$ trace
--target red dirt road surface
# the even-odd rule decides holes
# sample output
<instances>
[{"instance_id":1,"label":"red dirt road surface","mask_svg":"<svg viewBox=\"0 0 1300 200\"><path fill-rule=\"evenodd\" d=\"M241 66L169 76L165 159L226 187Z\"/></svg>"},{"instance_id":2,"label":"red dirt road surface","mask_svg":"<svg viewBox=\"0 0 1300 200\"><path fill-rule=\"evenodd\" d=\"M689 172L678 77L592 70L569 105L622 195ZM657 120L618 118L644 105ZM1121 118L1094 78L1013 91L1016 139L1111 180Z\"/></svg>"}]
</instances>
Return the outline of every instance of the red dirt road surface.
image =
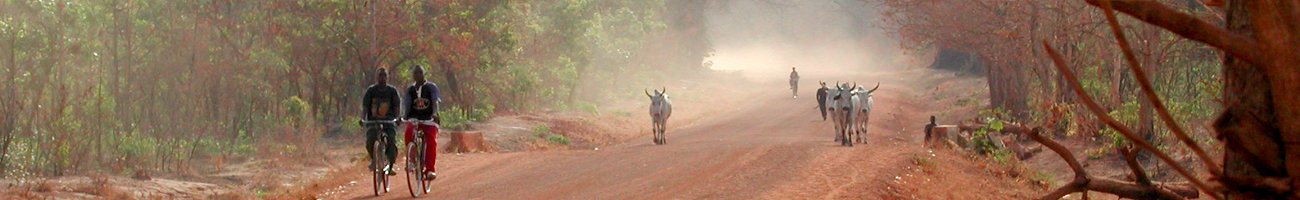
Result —
<instances>
[{"instance_id":1,"label":"red dirt road surface","mask_svg":"<svg viewBox=\"0 0 1300 200\"><path fill-rule=\"evenodd\" d=\"M595 149L461 155L445 154L439 156L439 178L433 182L433 191L423 198L446 199L1024 199L1036 194L1028 184L984 170L977 161L946 151L931 152L920 146L921 128L929 115L939 112L924 105L935 97L926 96L926 88L940 78L923 69L905 69L892 72L855 76L863 80L878 80L883 83L876 95L867 143L844 148L832 140L833 129L828 121L822 121L813 101L817 80L833 80L808 73L801 82L799 100L792 99L783 80L754 85L754 92L734 97L748 99L741 104L708 106L732 106L723 112L708 113L691 122L669 120L666 145L652 145L648 128L628 131L642 131L644 136L624 143ZM371 192L369 174L357 170L355 180L318 197L329 199L409 199L404 176L398 175L393 179L392 192L375 198ZM700 106L675 104L673 108L680 110ZM940 166L922 167L918 159ZM644 127L651 126L647 116Z\"/></svg>"}]
</instances>

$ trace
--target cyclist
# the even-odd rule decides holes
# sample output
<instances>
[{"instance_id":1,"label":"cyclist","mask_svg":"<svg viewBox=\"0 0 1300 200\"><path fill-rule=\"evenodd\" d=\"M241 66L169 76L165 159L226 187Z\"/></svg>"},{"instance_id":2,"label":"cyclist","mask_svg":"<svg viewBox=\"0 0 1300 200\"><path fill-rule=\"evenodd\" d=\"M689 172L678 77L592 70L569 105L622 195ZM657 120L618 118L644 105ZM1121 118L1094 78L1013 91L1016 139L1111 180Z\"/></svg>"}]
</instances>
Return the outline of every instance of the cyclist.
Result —
<instances>
[{"instance_id":1,"label":"cyclist","mask_svg":"<svg viewBox=\"0 0 1300 200\"><path fill-rule=\"evenodd\" d=\"M378 68L375 84L368 87L363 96L362 106L364 114L362 120L393 120L397 119L397 111L401 98L400 94L396 88L386 82L388 74L386 68ZM390 138L395 138L395 128L391 126L380 126L380 129L367 129L366 141L367 151L368 155L374 155L372 148L367 148L373 145L379 138L380 131ZM385 148L385 153L390 164L384 167L384 171L390 176L396 175L396 173L391 167L396 158L396 153L397 149L394 143L390 141Z\"/></svg>"},{"instance_id":2,"label":"cyclist","mask_svg":"<svg viewBox=\"0 0 1300 200\"><path fill-rule=\"evenodd\" d=\"M407 89L404 101L405 112L403 118L410 120L421 120L419 121L432 120L437 121L436 116L441 99L437 85L431 82L426 81L424 75L424 70L422 66L416 65L411 72L415 82L411 85ZM417 127L425 132L423 140L426 144L424 163L425 167L425 180L431 180L436 178L436 174L435 165L437 144L435 140L439 128L435 126L416 123L412 123L407 126L404 137L406 141L406 145L410 145L413 140L413 132Z\"/></svg>"}]
</instances>

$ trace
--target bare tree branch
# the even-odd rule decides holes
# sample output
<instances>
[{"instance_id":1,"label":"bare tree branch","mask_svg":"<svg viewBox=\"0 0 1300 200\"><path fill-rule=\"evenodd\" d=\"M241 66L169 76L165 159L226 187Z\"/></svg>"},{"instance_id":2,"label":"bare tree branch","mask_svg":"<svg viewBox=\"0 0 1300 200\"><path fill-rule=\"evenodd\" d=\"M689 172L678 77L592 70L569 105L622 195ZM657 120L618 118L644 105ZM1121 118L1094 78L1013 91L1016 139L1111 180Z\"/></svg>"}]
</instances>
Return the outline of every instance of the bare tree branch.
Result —
<instances>
[{"instance_id":1,"label":"bare tree branch","mask_svg":"<svg viewBox=\"0 0 1300 200\"><path fill-rule=\"evenodd\" d=\"M1127 38L1120 26L1109 1L1102 1L1100 6L1103 10L1106 18L1126 60L1127 60L1136 80L1142 89L1144 96L1156 110L1160 118L1176 137L1195 153L1206 167L1213 174L1222 174L1218 164L1194 141L1190 138L1182 126L1175 121L1165 105L1155 92L1150 80L1147 76L1141 64L1137 59Z\"/></svg>"},{"instance_id":2,"label":"bare tree branch","mask_svg":"<svg viewBox=\"0 0 1300 200\"><path fill-rule=\"evenodd\" d=\"M1164 5L1156 1L1142 0L1086 0L1090 5L1099 6L1104 2L1111 3L1114 9L1140 20L1165 29L1181 36L1219 48L1234 56L1255 64L1267 64L1265 56L1260 50L1260 43L1252 38L1232 33L1220 26L1203 21L1193 16L1181 12Z\"/></svg>"},{"instance_id":3,"label":"bare tree branch","mask_svg":"<svg viewBox=\"0 0 1300 200\"><path fill-rule=\"evenodd\" d=\"M1069 194L1089 191L1093 191L1114 194L1122 198L1141 199L1175 199L1194 198L1199 195L1195 188L1185 187L1162 187L1149 183L1129 183L1121 181L1102 178L1089 177L1071 152L1060 144L1041 135L1043 128L1039 127L1031 130L1021 132L1060 155L1075 172L1075 177L1073 181L1040 198L1044 200L1054 200L1062 198ZM1130 167L1136 167L1136 163L1130 163Z\"/></svg>"},{"instance_id":4,"label":"bare tree branch","mask_svg":"<svg viewBox=\"0 0 1300 200\"><path fill-rule=\"evenodd\" d=\"M1126 145L1125 147L1116 147L1116 151L1121 153L1121 155L1126 163L1129 167L1136 182L1141 185L1150 185L1151 183L1150 178L1140 164L1136 159L1139 150L1135 148L1130 145Z\"/></svg>"},{"instance_id":5,"label":"bare tree branch","mask_svg":"<svg viewBox=\"0 0 1300 200\"><path fill-rule=\"evenodd\" d=\"M1213 191L1210 187L1167 154L1157 149L1147 141L1135 135L1134 131L1123 125L1118 121L1106 114L1103 108L1095 102L1092 98L1083 88L1075 74L1068 69L1063 58L1046 41L1042 41L1042 44L1048 54L1053 60L1057 68L1066 79L1072 89L1089 110L1106 124L1117 131L1132 143L1145 150L1150 151L1155 155L1174 169L1178 173L1202 191ZM1222 199L1212 193L1211 198L1216 199Z\"/></svg>"}]
</instances>

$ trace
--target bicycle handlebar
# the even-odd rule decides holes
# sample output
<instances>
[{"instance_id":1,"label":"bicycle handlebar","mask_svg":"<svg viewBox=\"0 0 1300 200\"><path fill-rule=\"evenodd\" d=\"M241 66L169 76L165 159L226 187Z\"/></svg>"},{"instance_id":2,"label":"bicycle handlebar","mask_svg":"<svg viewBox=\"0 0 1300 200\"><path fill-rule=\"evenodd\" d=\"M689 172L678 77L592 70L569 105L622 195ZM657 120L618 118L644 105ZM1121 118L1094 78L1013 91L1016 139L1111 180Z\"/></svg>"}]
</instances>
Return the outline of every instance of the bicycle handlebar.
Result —
<instances>
[{"instance_id":1,"label":"bicycle handlebar","mask_svg":"<svg viewBox=\"0 0 1300 200\"><path fill-rule=\"evenodd\" d=\"M429 125L439 125L433 119L427 120L421 120L409 119L405 119L407 120L402 120L403 122L416 124Z\"/></svg>"},{"instance_id":2,"label":"bicycle handlebar","mask_svg":"<svg viewBox=\"0 0 1300 200\"><path fill-rule=\"evenodd\" d=\"M359 125L363 126L370 125L389 125L396 126L398 120L394 119L395 120L361 120L359 121Z\"/></svg>"}]
</instances>

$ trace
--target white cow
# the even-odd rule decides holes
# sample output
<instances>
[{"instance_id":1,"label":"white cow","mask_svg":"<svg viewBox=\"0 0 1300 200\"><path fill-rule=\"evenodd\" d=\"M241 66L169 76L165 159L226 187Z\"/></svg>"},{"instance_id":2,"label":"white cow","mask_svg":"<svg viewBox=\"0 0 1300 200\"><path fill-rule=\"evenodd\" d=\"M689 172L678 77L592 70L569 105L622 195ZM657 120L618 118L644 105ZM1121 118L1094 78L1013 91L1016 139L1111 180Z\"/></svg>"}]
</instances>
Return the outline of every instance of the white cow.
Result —
<instances>
[{"instance_id":1,"label":"white cow","mask_svg":"<svg viewBox=\"0 0 1300 200\"><path fill-rule=\"evenodd\" d=\"M825 107L824 108L829 115L829 117L835 130L835 139L834 141L838 142L842 140L844 136L841 134L843 126L840 126L840 119L846 117L842 115L842 112L836 112L837 108L839 108L838 102L835 98L839 97L843 92L839 86L839 82L831 87L828 88L826 98L823 99Z\"/></svg>"},{"instance_id":2,"label":"white cow","mask_svg":"<svg viewBox=\"0 0 1300 200\"><path fill-rule=\"evenodd\" d=\"M855 107L855 115L853 123L855 127L855 133L857 136L857 143L865 143L864 135L867 133L870 112L874 103L873 96L874 92L879 88L880 84L878 83L875 87L867 91L865 87L855 86L853 92Z\"/></svg>"},{"instance_id":3,"label":"white cow","mask_svg":"<svg viewBox=\"0 0 1300 200\"><path fill-rule=\"evenodd\" d=\"M643 91L651 101L649 112L653 121L654 143L661 145L666 143L666 121L671 116L672 110L671 103L667 94L666 93L666 86L662 91L658 90L655 90L653 95L647 91Z\"/></svg>"},{"instance_id":4,"label":"white cow","mask_svg":"<svg viewBox=\"0 0 1300 200\"><path fill-rule=\"evenodd\" d=\"M828 91L827 109L832 115L834 125L836 129L836 138L843 146L852 146L852 142L849 133L853 132L854 126L851 125L855 118L854 102L851 87L846 83L842 83L833 88Z\"/></svg>"}]
</instances>

